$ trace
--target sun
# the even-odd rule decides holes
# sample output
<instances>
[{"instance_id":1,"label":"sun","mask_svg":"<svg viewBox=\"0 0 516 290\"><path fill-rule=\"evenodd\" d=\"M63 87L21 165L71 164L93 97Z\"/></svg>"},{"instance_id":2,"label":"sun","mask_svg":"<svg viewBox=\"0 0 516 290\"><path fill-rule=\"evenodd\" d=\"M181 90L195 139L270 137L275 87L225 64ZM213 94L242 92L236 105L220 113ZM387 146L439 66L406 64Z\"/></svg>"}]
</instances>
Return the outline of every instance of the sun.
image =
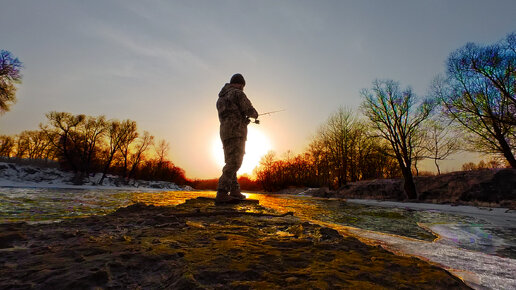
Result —
<instances>
[{"instance_id":1,"label":"sun","mask_svg":"<svg viewBox=\"0 0 516 290\"><path fill-rule=\"evenodd\" d=\"M272 148L269 138L261 131L258 128L249 126L247 138L244 158L243 163L238 173L239 175L246 174L252 174L255 167L259 165L259 162L263 156L269 152ZM225 165L224 158L222 143L218 135L214 139L212 143L213 144L212 149L213 158L220 167L221 169Z\"/></svg>"}]
</instances>

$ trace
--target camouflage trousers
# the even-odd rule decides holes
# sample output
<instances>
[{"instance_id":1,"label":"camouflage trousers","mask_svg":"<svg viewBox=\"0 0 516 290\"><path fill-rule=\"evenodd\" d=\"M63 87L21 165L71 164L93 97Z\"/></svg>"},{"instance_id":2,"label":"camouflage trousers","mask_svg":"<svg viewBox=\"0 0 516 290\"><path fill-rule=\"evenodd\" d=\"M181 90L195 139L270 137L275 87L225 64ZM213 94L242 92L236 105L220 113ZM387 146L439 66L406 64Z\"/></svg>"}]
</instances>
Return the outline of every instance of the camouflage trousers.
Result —
<instances>
[{"instance_id":1,"label":"camouflage trousers","mask_svg":"<svg viewBox=\"0 0 516 290\"><path fill-rule=\"evenodd\" d=\"M237 180L237 172L241 166L245 152L245 138L229 138L231 139L222 140L224 153L225 162L225 166L223 168L223 172L219 180L217 190L227 192L234 192L236 191L240 192L240 187Z\"/></svg>"}]
</instances>

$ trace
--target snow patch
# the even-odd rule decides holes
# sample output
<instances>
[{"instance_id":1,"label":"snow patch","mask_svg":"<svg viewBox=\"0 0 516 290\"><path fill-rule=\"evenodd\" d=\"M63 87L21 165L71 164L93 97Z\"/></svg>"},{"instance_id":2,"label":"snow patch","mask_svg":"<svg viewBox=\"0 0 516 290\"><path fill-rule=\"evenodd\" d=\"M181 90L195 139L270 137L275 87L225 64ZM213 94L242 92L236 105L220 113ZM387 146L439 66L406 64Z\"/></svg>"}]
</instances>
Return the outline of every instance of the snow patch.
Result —
<instances>
[{"instance_id":1,"label":"snow patch","mask_svg":"<svg viewBox=\"0 0 516 290\"><path fill-rule=\"evenodd\" d=\"M193 190L189 185L187 189L179 186L172 182L160 181L130 180L126 182L117 176L108 174L104 180L102 185L98 185L102 175L101 173L90 174L85 180L84 185L75 185L70 181L73 180L74 174L70 172L66 172L55 168L42 168L34 166L13 164L13 163L0 162L0 187L42 188L93 189L126 189L130 190L139 189L162 190L172 191L185 190Z\"/></svg>"}]
</instances>

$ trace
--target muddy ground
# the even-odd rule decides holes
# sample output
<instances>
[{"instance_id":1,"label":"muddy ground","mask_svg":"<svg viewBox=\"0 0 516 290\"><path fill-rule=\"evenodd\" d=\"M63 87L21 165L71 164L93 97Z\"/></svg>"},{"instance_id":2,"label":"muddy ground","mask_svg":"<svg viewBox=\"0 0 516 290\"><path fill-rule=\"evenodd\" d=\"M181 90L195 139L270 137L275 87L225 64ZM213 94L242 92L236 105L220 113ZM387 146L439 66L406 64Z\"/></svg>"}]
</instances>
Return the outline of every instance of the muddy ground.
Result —
<instances>
[{"instance_id":1,"label":"muddy ground","mask_svg":"<svg viewBox=\"0 0 516 290\"><path fill-rule=\"evenodd\" d=\"M368 289L396 288L401 289L468 289L463 282L442 269L415 258L397 256L380 248L366 245L354 238L341 236L337 231L301 221L290 214L279 215L250 201L232 205L215 206L213 200L205 198L196 198L175 207L156 207L137 204L118 210L110 215L67 220L59 223L30 225L25 223L0 224L0 289L89 289L98 287L108 289L130 288L159 289L276 289L280 288L303 289L333 289L337 288Z\"/></svg>"}]
</instances>

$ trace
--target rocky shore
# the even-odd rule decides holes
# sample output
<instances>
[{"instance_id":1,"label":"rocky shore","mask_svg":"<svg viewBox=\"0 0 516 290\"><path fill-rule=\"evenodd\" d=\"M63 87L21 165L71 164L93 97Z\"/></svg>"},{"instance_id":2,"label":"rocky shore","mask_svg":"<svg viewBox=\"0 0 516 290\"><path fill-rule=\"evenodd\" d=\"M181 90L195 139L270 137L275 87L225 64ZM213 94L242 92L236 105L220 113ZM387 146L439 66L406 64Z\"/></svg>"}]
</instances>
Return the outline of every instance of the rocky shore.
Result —
<instances>
[{"instance_id":1,"label":"rocky shore","mask_svg":"<svg viewBox=\"0 0 516 290\"><path fill-rule=\"evenodd\" d=\"M278 214L251 201L231 205L215 206L212 199L196 198L174 207L158 207L136 204L119 210L109 215L67 220L59 223L43 224L12 223L0 225L0 289L89 289L98 287L108 289L130 288L159 289L272 289L285 288L300 289L361 288L438 289L468 289L463 282L442 269L415 258L394 255L379 247L368 246L354 238L340 235L337 231L302 221L290 214Z\"/></svg>"}]
</instances>

